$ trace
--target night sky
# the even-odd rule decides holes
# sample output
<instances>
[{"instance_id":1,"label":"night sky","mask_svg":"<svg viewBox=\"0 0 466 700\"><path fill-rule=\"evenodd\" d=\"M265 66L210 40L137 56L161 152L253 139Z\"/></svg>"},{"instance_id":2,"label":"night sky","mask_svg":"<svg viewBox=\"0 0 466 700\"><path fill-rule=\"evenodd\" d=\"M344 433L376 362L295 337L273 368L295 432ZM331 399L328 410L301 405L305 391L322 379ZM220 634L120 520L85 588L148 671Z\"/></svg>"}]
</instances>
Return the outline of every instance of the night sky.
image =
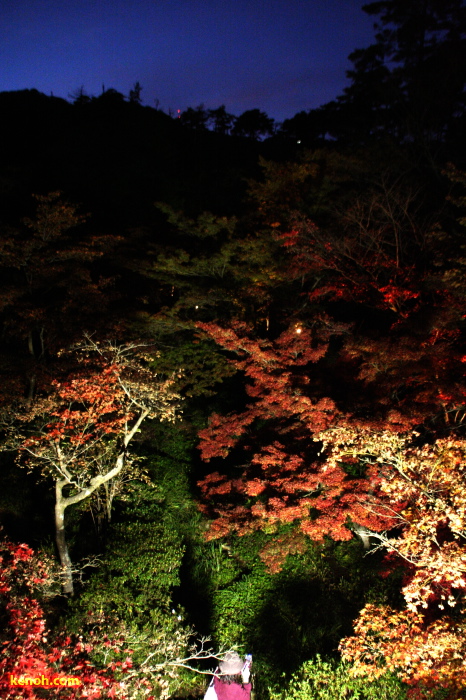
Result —
<instances>
[{"instance_id":1,"label":"night sky","mask_svg":"<svg viewBox=\"0 0 466 700\"><path fill-rule=\"evenodd\" d=\"M0 91L33 88L65 98L82 86L87 93L97 95L111 86L126 95L136 81L141 82L143 103L172 111L202 104L213 109L224 103L228 112L238 115L248 109L259 108L278 121L291 117L299 111L317 107L340 94L347 82L344 72L352 66L347 57L352 50L370 45L374 40L373 20L360 9L364 0L0 0Z\"/></svg>"}]
</instances>

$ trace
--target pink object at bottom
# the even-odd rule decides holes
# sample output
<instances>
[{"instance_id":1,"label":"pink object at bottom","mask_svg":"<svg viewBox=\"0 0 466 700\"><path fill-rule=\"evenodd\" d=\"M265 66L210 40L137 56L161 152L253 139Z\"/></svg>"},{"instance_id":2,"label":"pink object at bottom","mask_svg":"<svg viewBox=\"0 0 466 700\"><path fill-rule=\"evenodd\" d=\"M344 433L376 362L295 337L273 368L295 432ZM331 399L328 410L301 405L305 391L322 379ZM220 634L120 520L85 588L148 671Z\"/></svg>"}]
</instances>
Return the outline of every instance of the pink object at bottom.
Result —
<instances>
[{"instance_id":1,"label":"pink object at bottom","mask_svg":"<svg viewBox=\"0 0 466 700\"><path fill-rule=\"evenodd\" d=\"M250 700L251 690L251 684L249 683L244 685L236 683L225 683L216 678L214 680L214 688L216 692L218 700Z\"/></svg>"}]
</instances>

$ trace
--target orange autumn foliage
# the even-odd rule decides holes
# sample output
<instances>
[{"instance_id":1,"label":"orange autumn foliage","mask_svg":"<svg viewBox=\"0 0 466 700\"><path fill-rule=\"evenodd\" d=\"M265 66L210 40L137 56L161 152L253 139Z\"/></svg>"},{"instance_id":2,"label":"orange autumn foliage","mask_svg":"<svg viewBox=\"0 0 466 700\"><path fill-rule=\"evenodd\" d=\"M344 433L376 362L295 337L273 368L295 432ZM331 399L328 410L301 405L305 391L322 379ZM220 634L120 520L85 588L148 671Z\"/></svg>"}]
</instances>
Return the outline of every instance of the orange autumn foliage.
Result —
<instances>
[{"instance_id":1,"label":"orange autumn foliage","mask_svg":"<svg viewBox=\"0 0 466 700\"><path fill-rule=\"evenodd\" d=\"M342 640L340 647L344 659L353 662L353 674L377 677L389 669L397 672L401 679L412 686L414 695L421 697L431 689L439 686L446 689L449 698L454 698L466 689L466 668L464 662L466 654L466 439L446 438L418 447L415 442L417 435L404 437L385 434L374 436L371 447L374 457L389 469L389 477L381 485L381 490L388 498L385 508L390 509L396 529L390 533L380 533L377 538L388 551L392 565L398 561L408 566L402 591L406 604L406 610L394 610L387 606L365 605L355 624L355 636Z\"/></svg>"},{"instance_id":2,"label":"orange autumn foliage","mask_svg":"<svg viewBox=\"0 0 466 700\"><path fill-rule=\"evenodd\" d=\"M325 396L312 396L312 369L327 352L324 330L317 338L307 329L291 327L274 341L251 339L245 324L234 324L227 330L211 324L197 324L229 350L234 350L240 359L231 361L247 378L246 392L252 400L241 413L224 416L213 415L208 428L200 431L202 457L206 462L218 457L227 458L233 449L241 447L247 455L247 462L234 477L214 471L199 482L203 500L200 507L212 520L208 534L209 539L221 537L232 531L243 534L284 523L295 523L298 532L317 541L327 535L337 540L350 540L353 535L348 526L354 522L376 531L387 527L386 514L370 512L364 505L379 488L380 477L378 465L359 465L357 455L342 455L340 460L330 461L331 447L323 448L323 436L347 419L339 413L333 400ZM272 426L277 439L260 444L257 432L263 424ZM268 561L270 570L277 570L277 560Z\"/></svg>"}]
</instances>

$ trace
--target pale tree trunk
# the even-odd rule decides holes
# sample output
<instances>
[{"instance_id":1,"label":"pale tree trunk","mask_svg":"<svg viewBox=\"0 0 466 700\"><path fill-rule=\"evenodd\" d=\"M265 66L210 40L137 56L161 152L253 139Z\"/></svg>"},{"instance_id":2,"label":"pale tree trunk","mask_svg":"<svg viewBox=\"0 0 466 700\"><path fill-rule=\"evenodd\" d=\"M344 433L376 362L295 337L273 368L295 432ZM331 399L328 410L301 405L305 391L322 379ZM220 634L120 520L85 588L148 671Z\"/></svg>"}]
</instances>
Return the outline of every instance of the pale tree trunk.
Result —
<instances>
[{"instance_id":1,"label":"pale tree trunk","mask_svg":"<svg viewBox=\"0 0 466 700\"><path fill-rule=\"evenodd\" d=\"M65 529L65 520L64 520L66 505L66 499L64 499L62 491L67 482L66 480L61 480L56 482L55 524L56 532L56 542L63 572L63 591L65 595L72 596L74 593L71 560L66 540Z\"/></svg>"},{"instance_id":2,"label":"pale tree trunk","mask_svg":"<svg viewBox=\"0 0 466 700\"><path fill-rule=\"evenodd\" d=\"M78 503L88 497L98 489L101 485L106 484L120 474L125 464L126 449L129 443L136 433L144 419L149 415L149 410L143 410L139 416L135 424L126 435L123 442L123 450L115 457L115 465L109 472L95 476L89 482L88 486L80 490L76 495L65 497L62 490L68 485L76 486L70 478L64 478L56 481L55 523L56 531L56 542L63 571L63 591L65 595L72 596L74 592L71 560L66 540L65 529L65 511L68 506Z\"/></svg>"}]
</instances>

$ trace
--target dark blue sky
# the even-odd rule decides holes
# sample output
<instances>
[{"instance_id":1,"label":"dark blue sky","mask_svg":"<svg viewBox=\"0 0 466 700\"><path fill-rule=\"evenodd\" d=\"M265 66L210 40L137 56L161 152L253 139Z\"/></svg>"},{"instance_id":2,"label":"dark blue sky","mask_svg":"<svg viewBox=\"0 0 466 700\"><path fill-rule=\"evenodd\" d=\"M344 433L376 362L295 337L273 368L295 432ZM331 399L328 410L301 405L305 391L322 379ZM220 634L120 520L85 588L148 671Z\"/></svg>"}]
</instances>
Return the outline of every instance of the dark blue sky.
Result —
<instances>
[{"instance_id":1,"label":"dark blue sky","mask_svg":"<svg viewBox=\"0 0 466 700\"><path fill-rule=\"evenodd\" d=\"M210 109L225 103L228 112L238 115L247 109L260 108L279 121L290 117L300 110L314 108L336 97L346 84L345 71L352 66L347 57L352 50L373 43L373 20L361 10L363 0L0 0L0 91L33 88L65 98L81 86L90 94L100 94L103 84L127 94L136 80L143 85L143 102L152 106L157 98L162 109L183 109L203 103Z\"/></svg>"}]
</instances>

